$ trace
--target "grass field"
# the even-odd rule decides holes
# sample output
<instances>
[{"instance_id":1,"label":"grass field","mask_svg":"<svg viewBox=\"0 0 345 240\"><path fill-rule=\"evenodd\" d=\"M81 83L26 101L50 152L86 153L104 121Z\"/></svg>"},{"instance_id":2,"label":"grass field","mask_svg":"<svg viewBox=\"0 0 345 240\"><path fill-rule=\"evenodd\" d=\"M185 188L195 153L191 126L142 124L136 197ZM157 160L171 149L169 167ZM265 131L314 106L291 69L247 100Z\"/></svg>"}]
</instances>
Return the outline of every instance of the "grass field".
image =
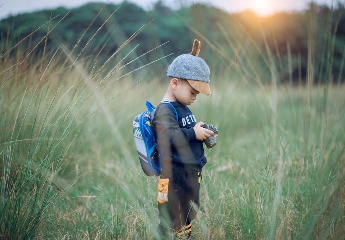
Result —
<instances>
[{"instance_id":1,"label":"grass field","mask_svg":"<svg viewBox=\"0 0 345 240\"><path fill-rule=\"evenodd\" d=\"M157 225L156 192L157 178L145 176L140 168L132 136L132 121L134 116L144 110L146 99L157 105L165 91L165 75L161 79L148 75L136 76L129 74L119 66L110 76L99 74L92 66L69 57L67 50L61 48L56 53L37 61L30 57L23 57L19 49L15 58L3 58L0 70L0 157L1 161L0 238L9 239L153 239ZM191 108L198 120L216 125L220 131L216 147L206 151L208 162L204 170L201 194L201 210L194 224L193 235L196 239L345 239L345 191L344 187L345 161L345 87L341 85L313 85L297 86L269 84L252 84L242 80L222 77L213 74L212 85L213 96L200 96ZM62 60L68 59L69 64L61 64Z\"/></svg>"}]
</instances>

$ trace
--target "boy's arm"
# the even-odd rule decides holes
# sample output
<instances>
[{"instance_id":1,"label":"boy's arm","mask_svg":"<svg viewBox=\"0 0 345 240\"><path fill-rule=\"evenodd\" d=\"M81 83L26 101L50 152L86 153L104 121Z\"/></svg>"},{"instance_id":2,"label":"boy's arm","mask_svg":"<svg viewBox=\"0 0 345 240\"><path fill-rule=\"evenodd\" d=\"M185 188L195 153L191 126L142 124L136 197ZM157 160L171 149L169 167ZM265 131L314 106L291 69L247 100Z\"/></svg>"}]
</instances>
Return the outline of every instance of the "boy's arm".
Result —
<instances>
[{"instance_id":1,"label":"boy's arm","mask_svg":"<svg viewBox=\"0 0 345 240\"><path fill-rule=\"evenodd\" d=\"M176 116L170 111L162 106L158 106L156 109L155 116L153 119L153 126L155 130L157 139L158 147L160 154L160 160L162 169L160 179L166 179L166 178L170 179L172 174L171 170L172 158L171 151L172 139L174 139L174 131L178 130L179 127L176 121Z\"/></svg>"}]
</instances>

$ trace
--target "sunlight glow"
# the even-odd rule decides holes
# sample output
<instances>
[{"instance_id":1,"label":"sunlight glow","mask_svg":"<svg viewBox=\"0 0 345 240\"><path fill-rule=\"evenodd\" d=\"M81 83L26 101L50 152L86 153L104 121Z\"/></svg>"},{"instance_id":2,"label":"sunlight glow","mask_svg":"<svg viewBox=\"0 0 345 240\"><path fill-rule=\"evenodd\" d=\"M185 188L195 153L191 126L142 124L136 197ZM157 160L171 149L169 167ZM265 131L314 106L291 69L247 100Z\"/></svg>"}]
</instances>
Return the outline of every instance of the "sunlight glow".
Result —
<instances>
[{"instance_id":1,"label":"sunlight glow","mask_svg":"<svg viewBox=\"0 0 345 240\"><path fill-rule=\"evenodd\" d=\"M265 16L274 13L274 10L275 12L273 1L275 0L252 0L251 7L251 8L254 12L260 16Z\"/></svg>"}]
</instances>

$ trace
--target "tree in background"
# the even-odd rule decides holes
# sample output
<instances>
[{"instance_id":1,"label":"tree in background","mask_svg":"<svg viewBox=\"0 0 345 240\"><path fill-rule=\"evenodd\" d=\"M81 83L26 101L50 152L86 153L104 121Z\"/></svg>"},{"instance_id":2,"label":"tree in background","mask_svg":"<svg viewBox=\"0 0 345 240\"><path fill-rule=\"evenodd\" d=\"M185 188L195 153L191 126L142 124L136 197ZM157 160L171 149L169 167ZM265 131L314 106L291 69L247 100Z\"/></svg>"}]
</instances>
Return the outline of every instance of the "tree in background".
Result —
<instances>
[{"instance_id":1,"label":"tree in background","mask_svg":"<svg viewBox=\"0 0 345 240\"><path fill-rule=\"evenodd\" d=\"M301 12L282 12L266 17L260 17L249 11L233 14L228 13L222 10L206 4L195 4L174 10L159 0L153 6L151 10L145 10L135 4L124 1L121 5L97 3L91 3L72 9L60 8L13 16L7 18L0 21L0 37L7 40L0 42L0 52L5 52L20 41L28 49L33 47L36 54L43 51L52 51L63 45L85 58L97 55L101 58L106 59L113 55L126 42L127 49L123 54L135 48L135 57L139 56L164 43L155 53L160 56L148 55L141 57L137 64L142 65L161 56L168 56L160 63L164 65L171 61L173 57L190 51L190 43L195 38L201 39L203 43L203 57L214 65L212 69L218 72L229 71L233 74L237 64L252 65L254 59L258 63L254 72L270 79L268 54L272 54L276 67L280 74L279 79L283 82L304 82L308 73L308 52L313 54L315 82L344 81L344 64L345 22L344 5L338 4L333 10L327 6L310 3L308 10ZM255 75L245 75L250 79L255 79ZM248 74L239 71L239 75ZM123 57L121 52L118 57Z\"/></svg>"}]
</instances>

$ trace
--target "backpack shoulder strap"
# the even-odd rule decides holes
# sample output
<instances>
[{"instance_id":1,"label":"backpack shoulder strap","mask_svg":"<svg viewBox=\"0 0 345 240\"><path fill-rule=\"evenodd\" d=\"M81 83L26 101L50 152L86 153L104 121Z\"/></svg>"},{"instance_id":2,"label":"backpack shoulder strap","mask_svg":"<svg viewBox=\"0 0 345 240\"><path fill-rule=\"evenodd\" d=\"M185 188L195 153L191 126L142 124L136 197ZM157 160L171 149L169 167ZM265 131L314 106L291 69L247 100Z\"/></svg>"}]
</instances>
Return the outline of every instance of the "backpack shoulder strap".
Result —
<instances>
[{"instance_id":1,"label":"backpack shoulder strap","mask_svg":"<svg viewBox=\"0 0 345 240\"><path fill-rule=\"evenodd\" d=\"M163 101L162 102L162 103L166 103L170 105L173 109L175 113L176 119L177 122L178 120L178 115L177 111L171 102L167 100Z\"/></svg>"},{"instance_id":2,"label":"backpack shoulder strap","mask_svg":"<svg viewBox=\"0 0 345 240\"><path fill-rule=\"evenodd\" d=\"M148 101L146 101L146 106L148 110L150 113L154 111L155 109L155 107Z\"/></svg>"}]
</instances>

